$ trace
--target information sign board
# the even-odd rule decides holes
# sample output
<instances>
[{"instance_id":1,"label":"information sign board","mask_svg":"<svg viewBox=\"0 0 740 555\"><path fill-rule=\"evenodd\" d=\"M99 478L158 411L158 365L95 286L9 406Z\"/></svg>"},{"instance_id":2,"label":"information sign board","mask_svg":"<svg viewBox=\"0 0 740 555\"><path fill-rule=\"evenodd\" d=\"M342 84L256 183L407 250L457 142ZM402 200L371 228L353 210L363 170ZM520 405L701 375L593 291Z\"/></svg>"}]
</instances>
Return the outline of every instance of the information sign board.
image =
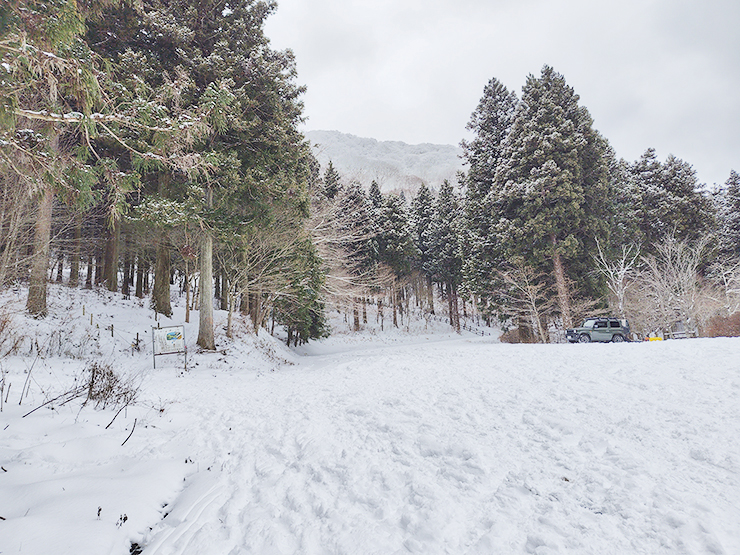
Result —
<instances>
[{"instance_id":1,"label":"information sign board","mask_svg":"<svg viewBox=\"0 0 740 555\"><path fill-rule=\"evenodd\" d=\"M168 326L170 327L152 328L153 352L153 356L172 354L185 353L185 367L187 367L187 351L184 333L184 326ZM154 366L156 369L156 357L154 360Z\"/></svg>"}]
</instances>

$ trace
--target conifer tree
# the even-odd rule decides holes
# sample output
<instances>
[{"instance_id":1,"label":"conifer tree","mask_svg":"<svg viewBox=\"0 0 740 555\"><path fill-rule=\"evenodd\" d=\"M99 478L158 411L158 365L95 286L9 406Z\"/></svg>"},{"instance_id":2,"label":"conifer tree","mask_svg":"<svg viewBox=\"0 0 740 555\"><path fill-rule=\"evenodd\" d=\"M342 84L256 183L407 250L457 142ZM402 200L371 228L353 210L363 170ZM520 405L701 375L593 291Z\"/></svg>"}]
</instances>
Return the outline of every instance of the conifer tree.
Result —
<instances>
[{"instance_id":1,"label":"conifer tree","mask_svg":"<svg viewBox=\"0 0 740 555\"><path fill-rule=\"evenodd\" d=\"M605 238L607 233L608 175L604 157L606 142L592 127L592 120L587 110L578 105L578 97L562 76L546 65L538 79L530 75L525 85L514 123L504 146L501 162L497 170L494 209L498 217L496 232L504 247L507 257L520 256L536 271L547 269L556 291L561 316L566 327L571 325L571 311L572 281L587 294L598 294L598 285L590 276L591 256L596 240Z\"/></svg>"},{"instance_id":2,"label":"conifer tree","mask_svg":"<svg viewBox=\"0 0 740 555\"><path fill-rule=\"evenodd\" d=\"M432 276L430 269L431 248L430 239L431 227L434 215L433 204L434 200L430 191L426 184L422 183L416 195L412 201L410 219L412 234L416 255L413 263L414 269L422 275L426 285L427 293L426 297L430 313L434 314L434 300Z\"/></svg>"},{"instance_id":3,"label":"conifer tree","mask_svg":"<svg viewBox=\"0 0 740 555\"><path fill-rule=\"evenodd\" d=\"M354 276L366 276L373 272L378 259L377 226L372 217L372 209L369 199L358 182L354 181L340 192L337 212L341 218L338 222L340 236L351 266L350 271Z\"/></svg>"},{"instance_id":4,"label":"conifer tree","mask_svg":"<svg viewBox=\"0 0 740 555\"><path fill-rule=\"evenodd\" d=\"M486 312L489 298L494 288L493 283L496 268L500 263L499 245L491 228L493 224L491 191L494 186L495 173L500 161L503 145L513 123L517 104L516 95L493 77L486 86L482 97L467 126L475 135L472 141L461 143L469 169L464 177L465 190L464 205L465 224L464 231L465 239L462 243L464 255L464 277L463 288L466 294L475 296L479 301L479 308Z\"/></svg>"},{"instance_id":5,"label":"conifer tree","mask_svg":"<svg viewBox=\"0 0 740 555\"><path fill-rule=\"evenodd\" d=\"M728 179L725 184L722 204L719 213L720 235L720 248L723 255L730 260L740 260L740 177L736 171L732 170Z\"/></svg>"},{"instance_id":6,"label":"conifer tree","mask_svg":"<svg viewBox=\"0 0 740 555\"><path fill-rule=\"evenodd\" d=\"M323 176L324 186L323 191L325 196L330 200L333 200L339 193L341 189L341 179L339 174L330 160Z\"/></svg>"},{"instance_id":7,"label":"conifer tree","mask_svg":"<svg viewBox=\"0 0 740 555\"><path fill-rule=\"evenodd\" d=\"M645 252L654 253L656 244L669 235L680 241L687 240L695 240L709 231L713 224L714 217L710 201L700 192L695 173L691 165L671 155L662 164L657 158L655 150L650 147L628 170L628 208L637 227L637 231Z\"/></svg>"},{"instance_id":8,"label":"conifer tree","mask_svg":"<svg viewBox=\"0 0 740 555\"><path fill-rule=\"evenodd\" d=\"M208 277L215 237L226 242L248 232L256 224L269 226L275 210L282 210L289 204L300 208L287 213L307 214L306 188L315 167L304 137L296 130L303 110L299 99L303 89L294 84L295 66L291 51L277 52L271 49L263 28L266 17L277 7L274 3L239 0L225 4L218 0L204 2L147 0L140 4L122 4L109 10L107 19L121 27L118 34L108 38L103 27L89 31L109 56L135 80L130 88L146 90L154 100L147 105L151 111L168 113L178 132L165 135L156 131L142 137L142 151L155 144L168 153L167 160L178 156L183 163L176 168L134 154L133 162L143 176L147 193L159 197L159 204L171 207L174 212L188 214L188 222L201 232L201 322L198 344L205 349L213 349L212 310L212 283ZM161 271L155 273L155 282L162 284L163 293L155 298L166 298L169 280ZM159 258L165 262L170 248L163 234Z\"/></svg>"},{"instance_id":9,"label":"conifer tree","mask_svg":"<svg viewBox=\"0 0 740 555\"><path fill-rule=\"evenodd\" d=\"M377 242L379 247L378 260L390 267L398 278L403 278L411 272L411 262L416 253L414 245L406 206L398 195L391 194L382 199L380 218L380 230Z\"/></svg>"},{"instance_id":10,"label":"conifer tree","mask_svg":"<svg viewBox=\"0 0 740 555\"><path fill-rule=\"evenodd\" d=\"M378 220L382 217L383 207L385 203L384 198L380 190L380 188L376 180L372 180L368 193L368 198L372 212L372 217Z\"/></svg>"},{"instance_id":11,"label":"conifer tree","mask_svg":"<svg viewBox=\"0 0 740 555\"><path fill-rule=\"evenodd\" d=\"M458 307L458 291L462 278L462 268L463 264L460 246L460 229L462 225L462 217L459 201L450 182L445 179L434 206L434 212L429 239L430 251L430 257L425 269L433 277L434 281L443 284L447 299L451 326L459 333L460 325Z\"/></svg>"},{"instance_id":12,"label":"conifer tree","mask_svg":"<svg viewBox=\"0 0 740 555\"><path fill-rule=\"evenodd\" d=\"M87 152L77 148L83 135L91 131L90 117L94 108L98 108L101 95L94 59L82 36L86 19L98 5L66 1L50 2L32 0L28 2L5 2L0 8L0 54L3 62L0 68L0 164L18 179L18 184L37 200L34 246L29 278L27 309L32 315L43 316L47 313L46 288L54 200L59 191L66 191L66 200L85 202L92 186L97 180L94 169L87 163Z\"/></svg>"}]
</instances>

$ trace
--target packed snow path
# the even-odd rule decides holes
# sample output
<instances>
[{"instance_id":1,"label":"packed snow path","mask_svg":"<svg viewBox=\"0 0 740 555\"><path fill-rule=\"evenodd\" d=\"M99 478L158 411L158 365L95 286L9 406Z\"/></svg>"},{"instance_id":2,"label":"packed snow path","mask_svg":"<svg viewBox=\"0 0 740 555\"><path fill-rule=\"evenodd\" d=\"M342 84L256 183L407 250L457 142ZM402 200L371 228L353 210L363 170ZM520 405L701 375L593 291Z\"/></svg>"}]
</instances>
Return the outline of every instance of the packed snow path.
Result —
<instances>
[{"instance_id":1,"label":"packed snow path","mask_svg":"<svg viewBox=\"0 0 740 555\"><path fill-rule=\"evenodd\" d=\"M182 433L199 468L168 516L150 534L144 554L203 553L538 553L740 553L740 485L738 478L740 423L740 354L738 340L702 340L659 344L514 346L465 341L378 348L311 357L279 371L244 375L237 368L215 379L197 370L171 393L195 419Z\"/></svg>"},{"instance_id":2,"label":"packed snow path","mask_svg":"<svg viewBox=\"0 0 740 555\"><path fill-rule=\"evenodd\" d=\"M643 344L507 345L472 338L441 341L417 338L406 344L342 343L341 338L314 346L290 366L256 366L247 358L198 355L198 365L182 376L171 367L150 372L143 386L147 398L163 400L162 413L140 415L140 425L124 447L104 452L127 469L126 488L146 510L127 509L130 520L114 531L134 540L144 547L144 555L207 554L506 554L740 553L740 339L702 339ZM0 552L18 552L17 545L3 544L2 526L17 524L15 538L22 537L22 517L0 522ZM119 417L115 446L126 436L136 412ZM77 522L80 534L94 527L94 508L85 509L90 521ZM20 455L8 447L4 452L11 476ZM138 474L125 460L148 465ZM154 488L152 476L170 482ZM36 465L42 458L24 455ZM163 491L169 504L161 509Z\"/></svg>"}]
</instances>

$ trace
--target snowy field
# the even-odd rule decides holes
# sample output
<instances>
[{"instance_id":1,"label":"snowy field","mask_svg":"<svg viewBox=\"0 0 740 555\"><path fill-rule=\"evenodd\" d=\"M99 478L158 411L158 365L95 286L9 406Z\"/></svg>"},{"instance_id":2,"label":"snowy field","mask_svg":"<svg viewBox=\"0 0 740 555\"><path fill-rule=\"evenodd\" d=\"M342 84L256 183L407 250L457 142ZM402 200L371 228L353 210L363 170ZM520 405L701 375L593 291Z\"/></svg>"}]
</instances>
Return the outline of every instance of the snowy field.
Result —
<instances>
[{"instance_id":1,"label":"snowy field","mask_svg":"<svg viewBox=\"0 0 740 555\"><path fill-rule=\"evenodd\" d=\"M1 360L7 394L0 420L0 553L38 554L260 554L656 554L739 554L740 546L740 339L697 339L632 344L510 345L471 335L452 336L443 329L385 334L340 335L290 352L269 336L255 340L241 329L239 342L229 343L219 328L219 354L190 354L186 373L178 356L160 357L152 370L150 335L154 315L141 304L101 292L77 292L51 287L51 317L39 322L22 316L23 292L1 297L0 304L18 312L13 319L29 354ZM117 409L55 403L23 416L49 399L71 389L88 362L83 355L109 365L141 387L137 402L116 416ZM185 332L190 344L198 334L196 312ZM145 347L132 356L130 344L138 331ZM177 309L174 319L162 324L183 323L183 309ZM30 386L19 407L19 397L27 378ZM30 351L35 341L44 355Z\"/></svg>"}]
</instances>

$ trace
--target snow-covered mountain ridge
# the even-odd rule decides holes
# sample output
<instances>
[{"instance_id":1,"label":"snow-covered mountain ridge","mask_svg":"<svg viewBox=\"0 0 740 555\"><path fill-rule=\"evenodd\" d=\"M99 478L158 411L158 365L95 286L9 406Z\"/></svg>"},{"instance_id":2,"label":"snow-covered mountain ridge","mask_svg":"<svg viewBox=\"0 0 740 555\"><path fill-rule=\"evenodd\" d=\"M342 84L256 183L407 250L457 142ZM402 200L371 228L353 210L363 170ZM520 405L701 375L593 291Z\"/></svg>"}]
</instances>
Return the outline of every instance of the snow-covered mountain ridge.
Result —
<instances>
[{"instance_id":1,"label":"snow-covered mountain ridge","mask_svg":"<svg viewBox=\"0 0 740 555\"><path fill-rule=\"evenodd\" d=\"M384 193L395 191L413 195L423 181L432 189L438 189L445 179L455 183L457 172L463 169L462 151L458 146L423 143L425 144L411 145L398 141L380 141L370 138L364 138L336 131L316 131L305 132L306 137L312 142L314 154L321 165L323 174L330 160L345 180L356 180L367 186L375 179Z\"/></svg>"}]
</instances>

